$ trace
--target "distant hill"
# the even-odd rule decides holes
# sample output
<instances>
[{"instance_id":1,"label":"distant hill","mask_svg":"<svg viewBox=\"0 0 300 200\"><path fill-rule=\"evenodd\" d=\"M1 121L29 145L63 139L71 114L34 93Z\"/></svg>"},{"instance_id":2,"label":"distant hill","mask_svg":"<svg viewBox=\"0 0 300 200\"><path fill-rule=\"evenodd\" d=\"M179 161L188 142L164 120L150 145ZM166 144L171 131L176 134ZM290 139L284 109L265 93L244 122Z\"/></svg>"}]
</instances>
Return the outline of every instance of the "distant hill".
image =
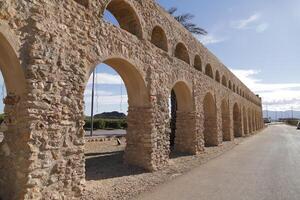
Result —
<instances>
[{"instance_id":1,"label":"distant hill","mask_svg":"<svg viewBox=\"0 0 300 200\"><path fill-rule=\"evenodd\" d=\"M106 112L99 114L97 114L94 116L97 120L97 118L100 119L125 119L126 117L127 116L123 113L117 112L118 111L115 111L111 112Z\"/></svg>"},{"instance_id":2,"label":"distant hill","mask_svg":"<svg viewBox=\"0 0 300 200\"><path fill-rule=\"evenodd\" d=\"M265 119L267 116L274 120L276 119L283 118L291 118L292 116L292 112L291 110L283 111L272 111L268 110L268 113L265 109L263 112ZM300 120L300 111L293 111L293 118L299 118Z\"/></svg>"}]
</instances>

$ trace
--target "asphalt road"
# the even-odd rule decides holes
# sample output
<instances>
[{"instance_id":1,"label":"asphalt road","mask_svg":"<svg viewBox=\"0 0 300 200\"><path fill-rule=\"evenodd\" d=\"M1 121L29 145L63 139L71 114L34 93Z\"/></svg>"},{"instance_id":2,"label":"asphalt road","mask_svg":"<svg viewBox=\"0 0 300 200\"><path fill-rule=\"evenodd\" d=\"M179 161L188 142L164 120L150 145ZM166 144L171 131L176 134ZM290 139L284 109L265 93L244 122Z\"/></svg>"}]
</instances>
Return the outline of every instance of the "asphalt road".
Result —
<instances>
[{"instance_id":1,"label":"asphalt road","mask_svg":"<svg viewBox=\"0 0 300 200\"><path fill-rule=\"evenodd\" d=\"M93 136L122 136L126 134L126 130L122 130L119 129L115 130L94 130L93 132ZM86 136L90 136L90 131L86 131Z\"/></svg>"},{"instance_id":2,"label":"asphalt road","mask_svg":"<svg viewBox=\"0 0 300 200\"><path fill-rule=\"evenodd\" d=\"M177 178L139 197L140 200L300 200L300 132L293 127L285 125L271 125L261 133L250 138L245 141L232 150L211 161L196 168L188 173Z\"/></svg>"}]
</instances>

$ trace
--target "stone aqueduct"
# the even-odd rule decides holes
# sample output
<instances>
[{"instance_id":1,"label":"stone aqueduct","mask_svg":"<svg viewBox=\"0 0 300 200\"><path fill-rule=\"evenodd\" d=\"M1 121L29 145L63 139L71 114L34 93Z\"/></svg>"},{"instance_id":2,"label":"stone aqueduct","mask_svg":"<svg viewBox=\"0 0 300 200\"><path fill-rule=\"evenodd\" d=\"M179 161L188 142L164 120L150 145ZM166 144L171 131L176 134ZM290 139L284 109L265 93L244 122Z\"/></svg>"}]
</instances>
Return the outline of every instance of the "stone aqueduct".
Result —
<instances>
[{"instance_id":1,"label":"stone aqueduct","mask_svg":"<svg viewBox=\"0 0 300 200\"><path fill-rule=\"evenodd\" d=\"M41 0L23 1L0 0L0 65L8 93L4 100L6 129L4 133L4 139L0 146L0 198L5 199L77 199L84 198L85 177L84 137L84 90L88 79L95 66L100 63L106 63L115 69L125 82L129 98L127 141L124 160L127 164L139 166L149 170L158 170L168 164L170 136L168 99L173 88L175 92L178 105L177 109L175 151L195 154L203 152L206 147L219 145L223 142L255 132L263 127L261 99L253 93L195 38L152 0ZM105 21L102 16L106 8L119 22L120 28Z\"/></svg>"}]
</instances>

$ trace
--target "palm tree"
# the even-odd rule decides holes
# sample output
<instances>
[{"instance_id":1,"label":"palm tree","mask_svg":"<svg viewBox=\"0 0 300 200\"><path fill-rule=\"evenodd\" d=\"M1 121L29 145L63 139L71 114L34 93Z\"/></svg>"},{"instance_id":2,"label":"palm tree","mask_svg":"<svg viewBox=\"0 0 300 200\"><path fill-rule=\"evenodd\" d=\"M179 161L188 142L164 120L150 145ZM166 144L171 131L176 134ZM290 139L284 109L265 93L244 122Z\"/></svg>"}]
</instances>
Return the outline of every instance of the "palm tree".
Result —
<instances>
[{"instance_id":1,"label":"palm tree","mask_svg":"<svg viewBox=\"0 0 300 200\"><path fill-rule=\"evenodd\" d=\"M173 7L168 10L169 15L170 14L173 15L176 20L180 23L190 32L197 35L206 35L207 33L207 31L202 28L199 27L195 24L189 21L192 20L194 17L195 16L189 13L184 14L180 15L175 15L177 8L175 7Z\"/></svg>"}]
</instances>

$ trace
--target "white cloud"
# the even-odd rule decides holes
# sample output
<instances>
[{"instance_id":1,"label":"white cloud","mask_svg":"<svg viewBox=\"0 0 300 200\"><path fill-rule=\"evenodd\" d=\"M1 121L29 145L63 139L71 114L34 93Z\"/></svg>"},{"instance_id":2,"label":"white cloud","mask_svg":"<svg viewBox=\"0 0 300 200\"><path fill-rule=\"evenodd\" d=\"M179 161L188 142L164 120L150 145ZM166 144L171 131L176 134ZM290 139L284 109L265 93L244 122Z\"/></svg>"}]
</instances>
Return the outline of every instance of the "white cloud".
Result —
<instances>
[{"instance_id":1,"label":"white cloud","mask_svg":"<svg viewBox=\"0 0 300 200\"><path fill-rule=\"evenodd\" d=\"M257 14L252 15L246 19L239 20L232 23L235 28L238 29L245 29L249 28L250 25L254 22L258 21L260 19L261 15L259 13L255 13Z\"/></svg>"},{"instance_id":2,"label":"white cloud","mask_svg":"<svg viewBox=\"0 0 300 200\"><path fill-rule=\"evenodd\" d=\"M96 73L95 78L95 84L115 84L113 85L119 84L123 84L123 81L119 75L115 75L106 73ZM92 76L90 76L88 83L88 85L91 85L92 83Z\"/></svg>"},{"instance_id":3,"label":"white cloud","mask_svg":"<svg viewBox=\"0 0 300 200\"><path fill-rule=\"evenodd\" d=\"M212 44L214 44L219 43L225 41L225 39L223 38L219 38L214 35L213 35L207 34L209 35L199 36L197 37L199 41L205 45Z\"/></svg>"},{"instance_id":4,"label":"white cloud","mask_svg":"<svg viewBox=\"0 0 300 200\"><path fill-rule=\"evenodd\" d=\"M126 95L114 95L110 96L105 96L95 97L94 102L94 113L98 113L115 111L122 112L126 114L128 109L128 96ZM91 109L91 98L85 98L85 113L86 115L90 115Z\"/></svg>"},{"instance_id":5,"label":"white cloud","mask_svg":"<svg viewBox=\"0 0 300 200\"><path fill-rule=\"evenodd\" d=\"M232 69L232 72L242 81L253 91L261 96L263 101L263 105L268 105L268 109L273 110L281 111L288 110L292 107L297 110L300 110L300 83L265 83L258 79L254 77L256 75L260 73L260 71L254 70L250 70Z\"/></svg>"},{"instance_id":6,"label":"white cloud","mask_svg":"<svg viewBox=\"0 0 300 200\"><path fill-rule=\"evenodd\" d=\"M95 90L95 97L96 95L103 96L109 96L113 95L113 93L108 91L100 90ZM92 96L92 90L91 88L87 88L84 93L85 98L88 97Z\"/></svg>"},{"instance_id":7,"label":"white cloud","mask_svg":"<svg viewBox=\"0 0 300 200\"><path fill-rule=\"evenodd\" d=\"M95 97L94 99L95 101L95 105L98 101L99 104L104 105L119 105L122 101L122 104L127 104L128 100L128 96L126 95L112 95L110 96L102 96L98 98ZM90 104L91 102L91 98L86 98L85 101L86 104Z\"/></svg>"},{"instance_id":8,"label":"white cloud","mask_svg":"<svg viewBox=\"0 0 300 200\"><path fill-rule=\"evenodd\" d=\"M259 13L257 13L250 16L246 19L245 19L234 21L231 22L232 27L239 30L245 30L250 29L254 30L258 33L261 33L265 31L269 28L269 24L265 22L261 22L261 14Z\"/></svg>"}]
</instances>

